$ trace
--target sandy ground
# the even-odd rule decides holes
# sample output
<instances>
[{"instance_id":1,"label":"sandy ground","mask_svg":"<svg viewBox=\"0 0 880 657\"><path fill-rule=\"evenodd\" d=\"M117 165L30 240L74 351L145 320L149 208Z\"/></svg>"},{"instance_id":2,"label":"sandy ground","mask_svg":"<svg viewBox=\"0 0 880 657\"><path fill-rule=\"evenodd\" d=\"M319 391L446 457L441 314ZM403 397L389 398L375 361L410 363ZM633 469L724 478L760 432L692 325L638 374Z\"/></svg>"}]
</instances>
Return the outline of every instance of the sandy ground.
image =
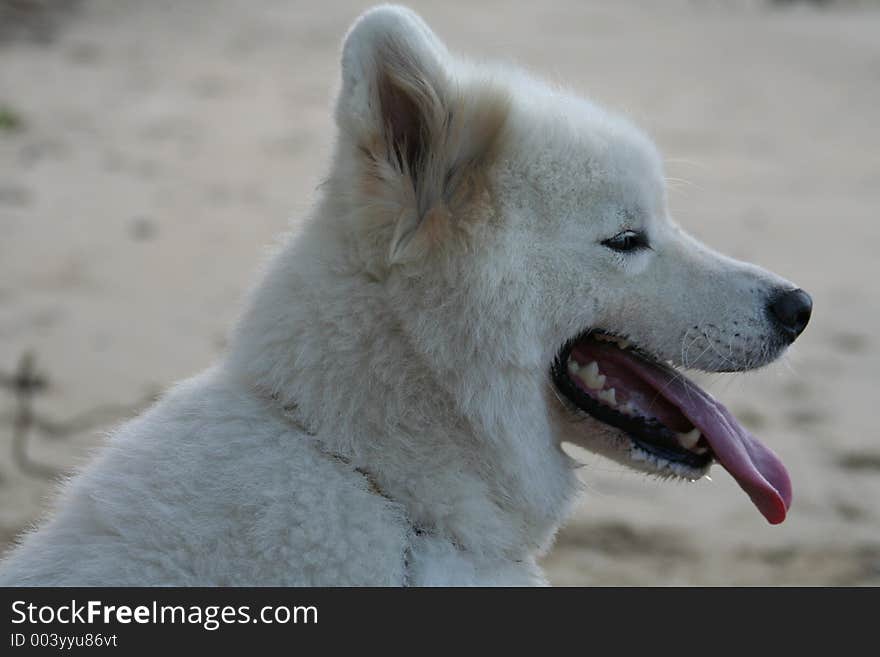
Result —
<instances>
[{"instance_id":1,"label":"sandy ground","mask_svg":"<svg viewBox=\"0 0 880 657\"><path fill-rule=\"evenodd\" d=\"M575 516L544 563L556 584L880 584L880 444L876 427L878 280L880 181L880 10L876 3L822 6L752 2L447 2L414 4L452 46L476 56L510 59L632 115L654 135L668 159L672 208L680 222L711 244L775 270L809 289L816 301L813 322L785 363L755 374L702 379L786 461L795 483L796 502L784 526L769 527L723 470L697 484L669 484L630 473L620 466L582 453L585 493ZM327 161L339 39L364 4L355 2L177 2L0 0L0 373L0 544L7 542L42 511L53 489L52 474L82 462L102 440L102 431L170 383L204 368L222 350L226 333L268 244L308 207ZM13 436L16 413L22 413L8 378L28 350L50 385L35 396L25 460Z\"/></svg>"}]
</instances>

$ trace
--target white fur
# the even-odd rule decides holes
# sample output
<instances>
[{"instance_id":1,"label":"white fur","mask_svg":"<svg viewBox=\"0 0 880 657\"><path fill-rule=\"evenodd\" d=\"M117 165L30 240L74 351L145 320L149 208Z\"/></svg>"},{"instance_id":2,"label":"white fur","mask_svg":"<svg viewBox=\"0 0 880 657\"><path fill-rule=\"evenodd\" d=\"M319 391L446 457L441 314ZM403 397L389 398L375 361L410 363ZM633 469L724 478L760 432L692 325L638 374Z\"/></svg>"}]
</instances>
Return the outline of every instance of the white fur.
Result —
<instances>
[{"instance_id":1,"label":"white fur","mask_svg":"<svg viewBox=\"0 0 880 657\"><path fill-rule=\"evenodd\" d=\"M153 409L117 430L97 460L64 486L55 516L24 539L0 568L0 585L348 585L543 584L535 559L547 549L578 493L573 464L559 446L567 439L632 464L622 436L597 423L573 424L550 388L547 369L563 342L590 325L623 332L664 359L712 370L767 363L780 349L752 348L766 332L763 299L784 282L763 270L719 256L686 235L668 218L660 161L650 141L628 122L514 70L474 66L453 57L420 19L404 8L382 7L366 13L350 31L343 49L336 152L323 196L303 229L278 250L252 294L226 356L217 366L171 390ZM397 159L377 85L383 75L417 95L426 128L407 139L425 139L419 186L411 184L412 166ZM650 233L655 251L622 257L599 244L624 227L637 227ZM386 47L394 47L394 69L386 72ZM707 333L726 342L704 349Z\"/></svg>"}]
</instances>

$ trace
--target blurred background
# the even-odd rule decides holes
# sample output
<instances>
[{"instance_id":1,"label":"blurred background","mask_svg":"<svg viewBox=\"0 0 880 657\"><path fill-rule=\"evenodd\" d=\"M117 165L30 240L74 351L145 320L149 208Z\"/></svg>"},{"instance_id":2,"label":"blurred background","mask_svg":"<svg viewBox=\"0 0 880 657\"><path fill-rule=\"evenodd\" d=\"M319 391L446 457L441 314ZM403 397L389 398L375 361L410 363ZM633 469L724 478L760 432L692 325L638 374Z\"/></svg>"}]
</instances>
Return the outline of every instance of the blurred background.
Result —
<instances>
[{"instance_id":1,"label":"blurred background","mask_svg":"<svg viewBox=\"0 0 880 657\"><path fill-rule=\"evenodd\" d=\"M768 267L813 293L813 321L785 361L758 373L700 379L785 460L794 481L795 503L785 524L771 528L723 470L696 484L661 482L581 452L585 490L574 518L544 562L554 584L880 585L880 451L877 332L880 231L880 2L715 1L517 2L410 2L453 49L477 57L510 60L631 116L655 138L667 159L672 213L685 227L716 248ZM56 479L89 458L108 428L137 412L165 387L204 368L223 350L227 332L269 244L304 215L326 168L333 132L330 113L341 37L368 2L94 0L0 0L0 549L49 508Z\"/></svg>"}]
</instances>

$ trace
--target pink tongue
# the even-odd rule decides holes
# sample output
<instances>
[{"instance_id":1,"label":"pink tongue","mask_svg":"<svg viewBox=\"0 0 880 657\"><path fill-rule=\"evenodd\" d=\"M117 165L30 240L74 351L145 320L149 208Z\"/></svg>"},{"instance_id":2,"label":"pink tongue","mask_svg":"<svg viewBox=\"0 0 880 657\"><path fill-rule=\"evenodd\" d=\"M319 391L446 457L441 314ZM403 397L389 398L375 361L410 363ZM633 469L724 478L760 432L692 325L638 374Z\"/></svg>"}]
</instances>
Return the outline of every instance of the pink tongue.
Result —
<instances>
[{"instance_id":1,"label":"pink tongue","mask_svg":"<svg viewBox=\"0 0 880 657\"><path fill-rule=\"evenodd\" d=\"M718 461L734 478L769 522L775 524L782 523L792 502L792 489L790 479L784 466L775 454L744 428L724 406L684 376L676 376L670 380L670 374L636 358L628 359L631 367L666 399L677 406L681 411L701 432L711 447Z\"/></svg>"}]
</instances>

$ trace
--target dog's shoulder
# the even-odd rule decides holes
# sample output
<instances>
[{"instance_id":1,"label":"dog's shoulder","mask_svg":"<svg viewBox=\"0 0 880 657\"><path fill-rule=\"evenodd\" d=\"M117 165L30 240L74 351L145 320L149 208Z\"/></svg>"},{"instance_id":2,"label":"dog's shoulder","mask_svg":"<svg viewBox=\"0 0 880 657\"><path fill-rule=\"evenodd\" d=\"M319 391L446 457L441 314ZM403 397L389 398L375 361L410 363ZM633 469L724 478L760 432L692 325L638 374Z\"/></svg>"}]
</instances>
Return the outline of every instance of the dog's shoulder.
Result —
<instances>
[{"instance_id":1,"label":"dog's shoulder","mask_svg":"<svg viewBox=\"0 0 880 657\"><path fill-rule=\"evenodd\" d=\"M94 585L391 585L403 583L408 525L398 507L371 489L369 482L349 464L322 453L305 432L268 409L262 400L226 381L215 369L176 386L148 412L117 429L95 461L60 491L57 513L39 532L26 536L3 565L0 581L9 584Z\"/></svg>"}]
</instances>

